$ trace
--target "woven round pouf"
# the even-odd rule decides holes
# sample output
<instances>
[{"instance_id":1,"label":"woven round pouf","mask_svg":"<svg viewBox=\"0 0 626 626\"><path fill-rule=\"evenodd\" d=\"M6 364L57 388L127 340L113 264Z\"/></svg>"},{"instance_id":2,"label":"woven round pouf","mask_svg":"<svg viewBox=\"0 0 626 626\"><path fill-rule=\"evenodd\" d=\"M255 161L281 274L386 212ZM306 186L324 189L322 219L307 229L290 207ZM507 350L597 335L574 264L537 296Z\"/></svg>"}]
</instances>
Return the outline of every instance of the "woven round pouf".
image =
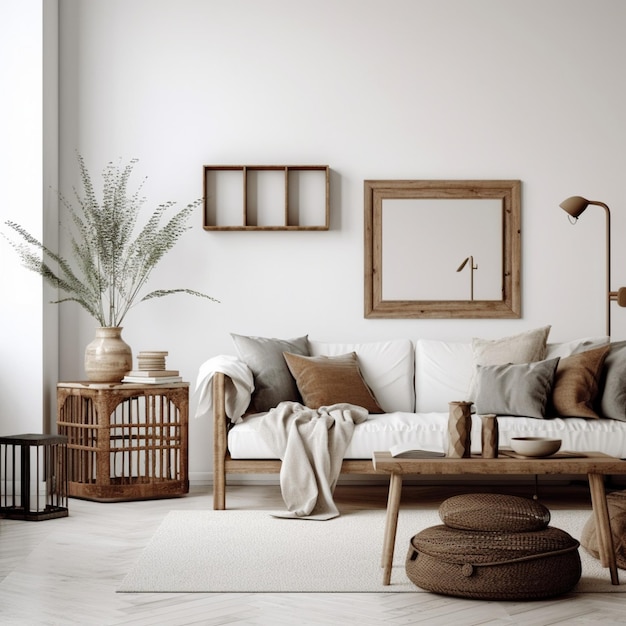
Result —
<instances>
[{"instance_id":1,"label":"woven round pouf","mask_svg":"<svg viewBox=\"0 0 626 626\"><path fill-rule=\"evenodd\" d=\"M454 496L444 501L439 508L439 515L441 520L446 526L462 530L517 532L540 530L546 528L550 521L550 512L545 506L536 501L521 497L487 493L483 494L479 493Z\"/></svg>"},{"instance_id":2,"label":"woven round pouf","mask_svg":"<svg viewBox=\"0 0 626 626\"><path fill-rule=\"evenodd\" d=\"M548 526L550 512L538 502L521 498L491 494L469 494L444 501L439 510L444 524L425 529L411 539L406 561L406 573L410 580L420 588L445 595L492 600L527 600L545 598L569 592L581 577L581 563L578 551L579 543L565 531Z\"/></svg>"}]
</instances>

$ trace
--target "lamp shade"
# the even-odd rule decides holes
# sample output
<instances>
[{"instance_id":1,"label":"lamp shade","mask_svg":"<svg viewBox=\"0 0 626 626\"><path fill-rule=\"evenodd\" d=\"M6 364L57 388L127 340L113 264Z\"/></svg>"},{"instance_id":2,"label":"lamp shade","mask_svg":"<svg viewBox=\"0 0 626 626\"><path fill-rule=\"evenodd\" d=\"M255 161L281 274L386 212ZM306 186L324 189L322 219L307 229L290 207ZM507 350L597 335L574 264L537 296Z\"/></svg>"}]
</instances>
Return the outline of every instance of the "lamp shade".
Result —
<instances>
[{"instance_id":1,"label":"lamp shade","mask_svg":"<svg viewBox=\"0 0 626 626\"><path fill-rule=\"evenodd\" d=\"M577 219L580 215L587 207L591 202L580 196L572 196L564 200L559 206L566 211L570 215L574 218Z\"/></svg>"}]
</instances>

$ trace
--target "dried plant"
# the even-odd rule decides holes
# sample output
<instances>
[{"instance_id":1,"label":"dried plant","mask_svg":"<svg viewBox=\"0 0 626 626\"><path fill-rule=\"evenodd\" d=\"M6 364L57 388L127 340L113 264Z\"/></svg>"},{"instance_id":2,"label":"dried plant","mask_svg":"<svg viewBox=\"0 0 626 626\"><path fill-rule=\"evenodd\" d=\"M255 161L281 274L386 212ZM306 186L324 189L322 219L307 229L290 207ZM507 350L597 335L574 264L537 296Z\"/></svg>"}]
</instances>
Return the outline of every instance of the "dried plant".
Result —
<instances>
[{"instance_id":1,"label":"dried plant","mask_svg":"<svg viewBox=\"0 0 626 626\"><path fill-rule=\"evenodd\" d=\"M140 196L143 183L132 195L127 188L137 158L124 165L107 164L103 172L103 200L99 201L83 158L79 154L78 159L83 190L82 194L74 188L75 207L65 196L60 195L61 203L67 208L73 224L69 234L73 263L51 250L14 221L5 223L22 238L17 242L5 237L16 251L25 267L39 274L50 284L67 295L53 303L75 301L104 327L120 327L128 311L139 302L178 293L184 293L217 301L208 295L188 289L154 290L138 299L154 268L188 228L187 221L201 201L197 200L174 213L165 224L160 224L175 203L167 202L158 206L141 230L135 235L138 217L146 199Z\"/></svg>"}]
</instances>

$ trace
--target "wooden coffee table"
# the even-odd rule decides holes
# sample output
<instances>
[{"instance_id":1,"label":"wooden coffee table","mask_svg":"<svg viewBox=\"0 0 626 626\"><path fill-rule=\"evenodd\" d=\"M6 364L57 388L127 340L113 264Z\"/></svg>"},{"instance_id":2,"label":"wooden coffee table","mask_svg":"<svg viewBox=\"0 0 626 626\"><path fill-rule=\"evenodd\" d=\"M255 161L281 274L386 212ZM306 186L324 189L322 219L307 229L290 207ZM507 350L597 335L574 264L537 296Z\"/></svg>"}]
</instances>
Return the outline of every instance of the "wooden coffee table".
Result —
<instances>
[{"instance_id":1,"label":"wooden coffee table","mask_svg":"<svg viewBox=\"0 0 626 626\"><path fill-rule=\"evenodd\" d=\"M496 459L485 459L478 455L468 458L446 458L411 459L392 457L389 452L373 452L373 463L376 470L390 474L390 479L382 560L384 585L390 585L391 572L403 478L404 475L551 475L584 474L588 477L592 506L596 520L600 559L602 567L609 567L612 584L617 585L619 581L604 485L604 476L626 474L626 461L597 452L586 452L576 456L563 455L546 458L512 458L501 453Z\"/></svg>"}]
</instances>

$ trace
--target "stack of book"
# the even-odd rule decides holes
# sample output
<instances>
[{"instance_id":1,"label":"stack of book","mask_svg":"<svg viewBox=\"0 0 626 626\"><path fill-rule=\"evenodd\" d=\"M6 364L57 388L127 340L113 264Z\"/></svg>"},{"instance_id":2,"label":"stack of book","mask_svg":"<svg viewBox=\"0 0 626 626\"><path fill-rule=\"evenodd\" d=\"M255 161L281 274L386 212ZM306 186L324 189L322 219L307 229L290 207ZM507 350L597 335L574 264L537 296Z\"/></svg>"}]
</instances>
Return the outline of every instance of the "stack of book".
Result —
<instances>
[{"instance_id":1,"label":"stack of book","mask_svg":"<svg viewBox=\"0 0 626 626\"><path fill-rule=\"evenodd\" d=\"M165 368L165 358L169 353L166 351L145 351L139 353L137 358L138 364L138 369L129 371L123 379L122 383L159 384L167 384L171 383L182 382L182 378L179 374L179 370L169 370Z\"/></svg>"}]
</instances>

